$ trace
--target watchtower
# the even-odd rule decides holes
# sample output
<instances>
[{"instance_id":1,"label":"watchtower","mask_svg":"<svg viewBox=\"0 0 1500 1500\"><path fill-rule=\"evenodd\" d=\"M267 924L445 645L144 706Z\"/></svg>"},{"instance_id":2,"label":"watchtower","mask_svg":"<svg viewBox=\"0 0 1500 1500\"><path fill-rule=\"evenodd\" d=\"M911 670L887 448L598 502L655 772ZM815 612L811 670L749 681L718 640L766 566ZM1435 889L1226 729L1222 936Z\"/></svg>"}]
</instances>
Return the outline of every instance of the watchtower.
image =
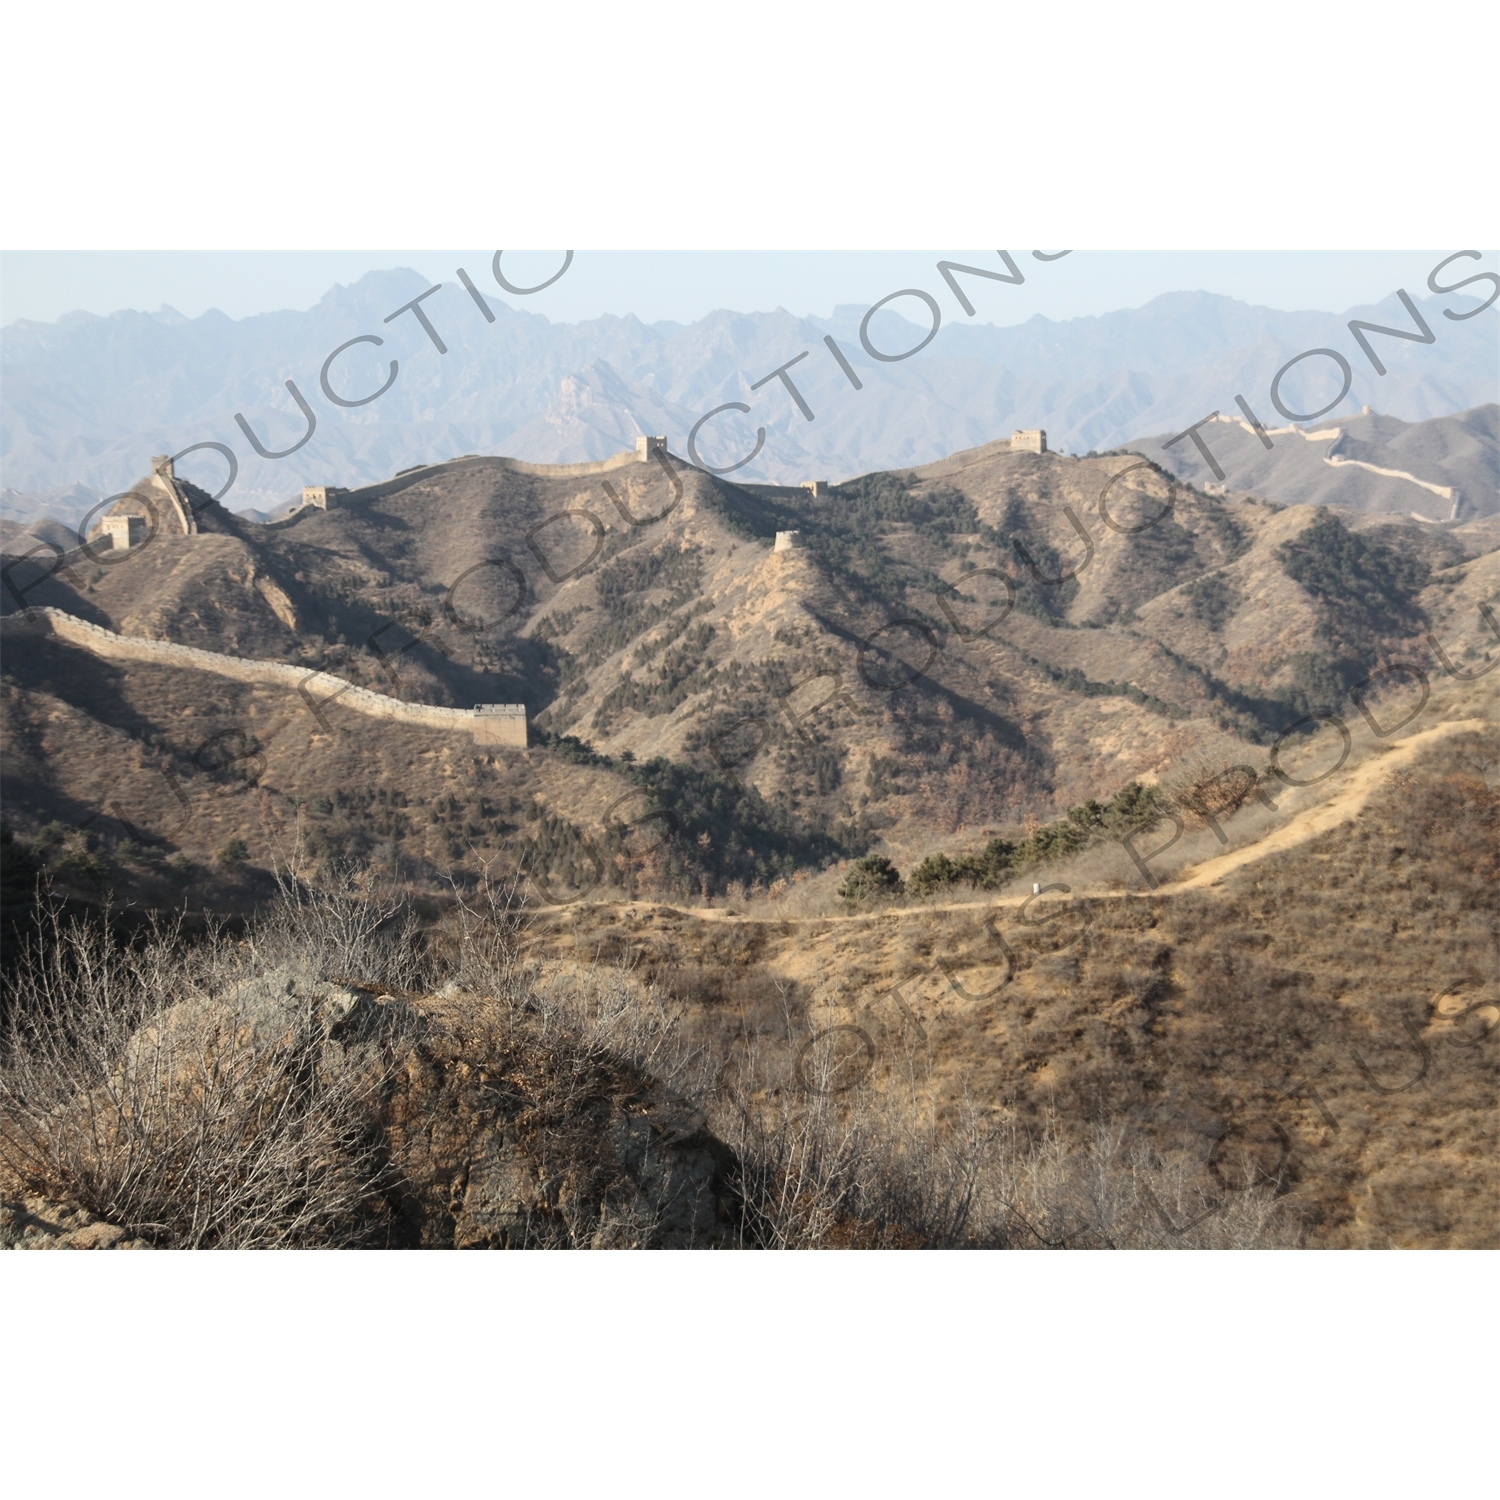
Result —
<instances>
[{"instance_id":1,"label":"watchtower","mask_svg":"<svg viewBox=\"0 0 1500 1500\"><path fill-rule=\"evenodd\" d=\"M474 720L472 732L476 743L526 748L528 744L528 719L525 704L476 704L473 710Z\"/></svg>"},{"instance_id":2,"label":"watchtower","mask_svg":"<svg viewBox=\"0 0 1500 1500\"><path fill-rule=\"evenodd\" d=\"M639 436L636 441L636 451L639 462L648 462L652 460L659 454L663 456L667 456L667 438L664 434L660 436Z\"/></svg>"},{"instance_id":3,"label":"watchtower","mask_svg":"<svg viewBox=\"0 0 1500 1500\"><path fill-rule=\"evenodd\" d=\"M327 510L334 499L348 492L346 488L324 485L322 486L304 486L302 490L302 503L304 507L310 506Z\"/></svg>"},{"instance_id":4,"label":"watchtower","mask_svg":"<svg viewBox=\"0 0 1500 1500\"><path fill-rule=\"evenodd\" d=\"M830 489L826 480L808 480L802 482L801 487L809 492L811 497L815 499L826 498Z\"/></svg>"},{"instance_id":5,"label":"watchtower","mask_svg":"<svg viewBox=\"0 0 1500 1500\"><path fill-rule=\"evenodd\" d=\"M111 550L125 550L143 543L147 537L148 520L144 516L132 514L111 514L103 518L102 531L111 538Z\"/></svg>"},{"instance_id":6,"label":"watchtower","mask_svg":"<svg viewBox=\"0 0 1500 1500\"><path fill-rule=\"evenodd\" d=\"M1042 455L1047 452L1047 438L1045 430L1036 429L1034 430L1014 430L1010 442L1011 452L1028 452Z\"/></svg>"},{"instance_id":7,"label":"watchtower","mask_svg":"<svg viewBox=\"0 0 1500 1500\"><path fill-rule=\"evenodd\" d=\"M800 531L796 530L780 531L776 533L773 551L779 553L797 549L801 547Z\"/></svg>"}]
</instances>

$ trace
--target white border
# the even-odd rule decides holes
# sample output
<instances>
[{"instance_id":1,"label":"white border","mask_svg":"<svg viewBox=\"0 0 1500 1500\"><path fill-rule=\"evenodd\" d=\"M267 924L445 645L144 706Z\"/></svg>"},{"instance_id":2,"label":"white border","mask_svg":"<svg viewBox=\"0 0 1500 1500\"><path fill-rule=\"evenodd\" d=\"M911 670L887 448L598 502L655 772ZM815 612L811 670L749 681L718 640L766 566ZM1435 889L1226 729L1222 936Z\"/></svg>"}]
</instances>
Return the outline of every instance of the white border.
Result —
<instances>
[{"instance_id":1,"label":"white border","mask_svg":"<svg viewBox=\"0 0 1500 1500\"><path fill-rule=\"evenodd\" d=\"M965 0L929 9L860 10L822 0L763 0L751 6L706 6L687 0L491 7L464 0L435 12L301 0L266 0L249 11L169 0L21 7L7 19L9 65L0 114L8 148L0 236L5 248L303 248L490 243L618 248L880 248L1021 241L1099 248L1380 248L1500 241L1500 207L1487 182L1497 11L1474 0L1398 16L1311 0L1209 8L1182 0L1019 7Z\"/></svg>"},{"instance_id":2,"label":"white border","mask_svg":"<svg viewBox=\"0 0 1500 1500\"><path fill-rule=\"evenodd\" d=\"M72 1495L88 1483L124 1497L386 1494L412 1488L503 1493L533 1481L556 1493L655 1497L680 1491L828 1496L993 1493L1033 1484L1054 1495L1386 1496L1452 1492L1487 1467L1493 1313L1485 1261L1473 1253L1013 1253L988 1254L618 1255L12 1254L0 1266L7 1327L0 1393L10 1482Z\"/></svg>"}]
</instances>

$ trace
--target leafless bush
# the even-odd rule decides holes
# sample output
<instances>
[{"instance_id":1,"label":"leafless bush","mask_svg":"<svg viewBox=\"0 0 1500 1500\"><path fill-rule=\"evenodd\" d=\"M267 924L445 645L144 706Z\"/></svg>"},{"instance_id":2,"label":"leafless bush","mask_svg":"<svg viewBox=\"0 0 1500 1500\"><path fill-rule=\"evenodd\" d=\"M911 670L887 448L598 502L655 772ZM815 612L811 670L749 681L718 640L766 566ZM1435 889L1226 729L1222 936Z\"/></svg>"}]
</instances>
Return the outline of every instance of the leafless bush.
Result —
<instances>
[{"instance_id":1,"label":"leafless bush","mask_svg":"<svg viewBox=\"0 0 1500 1500\"><path fill-rule=\"evenodd\" d=\"M943 1246L968 1242L973 1236L971 1217L984 1140L976 1112L966 1107L952 1120L940 1124L922 1090L927 1061L921 1049L909 1047L874 1070L865 1070L858 1036L852 1049L806 1043L792 1050L764 1033L748 1032L721 1068L709 1108L713 1127L738 1155L748 1231L761 1243L775 1248ZM785 1038L794 1034L789 1008L782 1017Z\"/></svg>"},{"instance_id":2,"label":"leafless bush","mask_svg":"<svg viewBox=\"0 0 1500 1500\"><path fill-rule=\"evenodd\" d=\"M419 939L420 925L402 893L383 886L373 872L335 864L324 869L316 882L309 879L296 861L280 865L276 872L280 900L251 929L249 940L255 964L264 969L294 964L319 975L377 982L393 990L419 989L425 978L425 962Z\"/></svg>"},{"instance_id":3,"label":"leafless bush","mask_svg":"<svg viewBox=\"0 0 1500 1500\"><path fill-rule=\"evenodd\" d=\"M777 1037L763 1033L742 1038L731 1075L714 1097L712 1124L738 1154L748 1221L759 1242L775 1247L1242 1248L1289 1245L1298 1240L1296 1213L1252 1161L1214 1163L1211 1172L1187 1150L1165 1152L1120 1125L1096 1125L1080 1140L1069 1141L1050 1120L1035 1138L1011 1120L995 1123L969 1098L940 1114L925 1093L923 1049L910 1045L851 1083L846 1060L832 1051L804 1048L795 1066Z\"/></svg>"},{"instance_id":4,"label":"leafless bush","mask_svg":"<svg viewBox=\"0 0 1500 1500\"><path fill-rule=\"evenodd\" d=\"M441 919L427 935L427 980L434 985L448 984L461 991L482 996L509 997L524 989L529 973L519 954L530 916L520 873L506 879L492 879L489 866L484 866L475 881L450 880L452 899Z\"/></svg>"},{"instance_id":5,"label":"leafless bush","mask_svg":"<svg viewBox=\"0 0 1500 1500\"><path fill-rule=\"evenodd\" d=\"M101 1218L160 1244L191 1248L359 1244L369 1240L372 1226L366 1206L383 1176L374 1118L406 1017L358 992L320 983L306 969L255 975L250 950L212 934L207 942L186 948L174 927L158 928L139 944L123 949L97 924L62 924L54 917L44 943L25 955L16 974L12 1019L0 1063L0 1162L31 1191L80 1203Z\"/></svg>"},{"instance_id":6,"label":"leafless bush","mask_svg":"<svg viewBox=\"0 0 1500 1500\"><path fill-rule=\"evenodd\" d=\"M518 879L493 881L486 870L469 890L454 886L454 901L430 948L433 982L446 981L446 994L469 997L468 1011L502 1023L524 1013L533 1032L586 1057L617 1056L656 1078L666 1090L700 1102L712 1070L702 1049L686 1040L683 1003L665 995L657 985L636 979L628 964L594 962L542 970L525 962L520 950L530 915Z\"/></svg>"},{"instance_id":7,"label":"leafless bush","mask_svg":"<svg viewBox=\"0 0 1500 1500\"><path fill-rule=\"evenodd\" d=\"M123 947L99 927L58 921L17 967L10 1029L0 1053L0 1167L36 1194L73 1201L133 1235L174 1246L356 1245L388 1242L393 1180L390 1121L398 1099L408 1143L509 1099L517 1142L556 1190L518 1242L566 1245L660 1244L665 1221L707 1185L679 1181L692 1154L717 1153L743 1211L739 1241L764 1247L1246 1247L1295 1243L1296 1215L1252 1161L1205 1163L1110 1125L1071 1141L1050 1121L1036 1137L965 1099L940 1111L930 1094L926 1044L906 1029L875 1044L858 1026L830 1027L807 1040L788 1001L712 1046L688 1026L688 1007L623 963L528 963L523 951L527 912L513 887L480 880L418 944L406 909L349 881L325 888L286 882L280 904L238 940L219 930L192 944L170 923ZM442 1064L426 1084L401 1071L419 1053ZM392 992L425 991L420 1013Z\"/></svg>"},{"instance_id":8,"label":"leafless bush","mask_svg":"<svg viewBox=\"0 0 1500 1500\"><path fill-rule=\"evenodd\" d=\"M745 1195L763 1240L779 1248L857 1247L1094 1248L1266 1248L1294 1246L1300 1239L1296 1216L1269 1184L1247 1180L1237 1186L1205 1185L1191 1163L1160 1157L1141 1144L1127 1151L1119 1129L1101 1125L1083 1145L1071 1145L1054 1132L1028 1143L987 1127L971 1109L942 1129L926 1128L869 1099L815 1100L798 1109L782 1096L779 1108L745 1110L726 1132L742 1161Z\"/></svg>"},{"instance_id":9,"label":"leafless bush","mask_svg":"<svg viewBox=\"0 0 1500 1500\"><path fill-rule=\"evenodd\" d=\"M1081 1144L1069 1144L1049 1119L1039 1136L1029 1139L1011 1122L994 1137L978 1189L978 1212L990 1242L1013 1248L1285 1248L1299 1242L1299 1225L1291 1206L1248 1158L1207 1174L1186 1150L1165 1153L1141 1141L1130 1143L1123 1125L1096 1125Z\"/></svg>"}]
</instances>

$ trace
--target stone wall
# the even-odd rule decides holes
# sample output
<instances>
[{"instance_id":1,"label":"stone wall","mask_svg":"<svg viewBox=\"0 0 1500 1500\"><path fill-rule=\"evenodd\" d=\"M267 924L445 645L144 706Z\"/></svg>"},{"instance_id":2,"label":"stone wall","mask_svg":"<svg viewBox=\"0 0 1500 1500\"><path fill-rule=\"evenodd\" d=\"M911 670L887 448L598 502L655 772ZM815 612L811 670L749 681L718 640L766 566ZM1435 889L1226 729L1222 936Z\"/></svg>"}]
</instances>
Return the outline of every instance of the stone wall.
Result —
<instances>
[{"instance_id":1,"label":"stone wall","mask_svg":"<svg viewBox=\"0 0 1500 1500\"><path fill-rule=\"evenodd\" d=\"M470 719L470 728L475 744L519 748L526 748L529 742L527 717L523 714L519 716L485 716L474 714Z\"/></svg>"},{"instance_id":2,"label":"stone wall","mask_svg":"<svg viewBox=\"0 0 1500 1500\"><path fill-rule=\"evenodd\" d=\"M442 472L460 466L478 466L499 467L530 476L560 478L582 477L610 472L639 462L637 452L631 450L618 453L605 460L553 465L534 463L506 457L490 457L480 456L456 459L411 470L388 480L350 490L341 494L339 502L353 505L389 496Z\"/></svg>"},{"instance_id":3,"label":"stone wall","mask_svg":"<svg viewBox=\"0 0 1500 1500\"><path fill-rule=\"evenodd\" d=\"M609 473L642 461L637 450L621 451L604 460L564 464L540 464L499 456L466 455L442 463L416 467L386 480L346 490L329 490L330 494L337 493L339 507L353 507L397 494L436 475L462 467L478 466L499 467L516 473L543 478L579 478ZM305 506L268 525L279 529L292 526L304 518Z\"/></svg>"},{"instance_id":4,"label":"stone wall","mask_svg":"<svg viewBox=\"0 0 1500 1500\"><path fill-rule=\"evenodd\" d=\"M176 481L173 459L166 455L152 456L150 483L168 499L172 512L182 535L196 535L199 529L193 510Z\"/></svg>"},{"instance_id":5,"label":"stone wall","mask_svg":"<svg viewBox=\"0 0 1500 1500\"><path fill-rule=\"evenodd\" d=\"M484 718L472 711L404 702L356 686L335 675L280 663L245 659L163 641L120 635L54 608L37 607L25 614L6 616L0 624L2 634L49 633L107 659L189 667L238 681L267 686L280 686L299 695L300 702L319 711L331 704L371 717L469 734L476 744L524 747L528 744L528 724L524 715Z\"/></svg>"}]
</instances>

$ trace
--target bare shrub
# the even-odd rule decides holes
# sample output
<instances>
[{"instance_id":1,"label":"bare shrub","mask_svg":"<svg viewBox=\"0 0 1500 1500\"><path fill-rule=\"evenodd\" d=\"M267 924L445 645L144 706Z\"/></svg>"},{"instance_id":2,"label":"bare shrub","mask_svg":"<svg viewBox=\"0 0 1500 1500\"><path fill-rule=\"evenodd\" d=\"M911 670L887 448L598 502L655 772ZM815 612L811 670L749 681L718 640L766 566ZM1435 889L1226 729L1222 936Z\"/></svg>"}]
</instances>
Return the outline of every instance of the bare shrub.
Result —
<instances>
[{"instance_id":1,"label":"bare shrub","mask_svg":"<svg viewBox=\"0 0 1500 1500\"><path fill-rule=\"evenodd\" d=\"M427 954L430 982L445 982L444 992L475 1025L481 1016L489 1026L517 1023L521 1018L544 1039L591 1057L615 1056L654 1076L665 1090L682 1090L698 1099L713 1074L703 1049L687 1040L684 1004L667 996L658 986L635 979L630 962L554 965L544 972L524 961L521 946L531 917L518 878L493 880L486 869L468 890L454 886L454 903L431 935Z\"/></svg>"},{"instance_id":2,"label":"bare shrub","mask_svg":"<svg viewBox=\"0 0 1500 1500\"><path fill-rule=\"evenodd\" d=\"M715 1121L739 1156L748 1214L763 1243L779 1248L1272 1248L1300 1244L1301 1229L1293 1207L1249 1165L1206 1181L1200 1165L1183 1156L1165 1157L1141 1141L1128 1146L1124 1126L1097 1125L1082 1143L1070 1142L1051 1127L1035 1141L986 1122L970 1102L942 1125L897 1101L857 1090L837 1099L795 1095L784 1089L755 1106L739 1098L735 1118Z\"/></svg>"},{"instance_id":3,"label":"bare shrub","mask_svg":"<svg viewBox=\"0 0 1500 1500\"><path fill-rule=\"evenodd\" d=\"M426 967L420 944L420 924L402 893L382 884L375 871L338 864L326 866L315 883L305 877L306 871L296 861L277 867L278 901L250 930L249 941L254 963L264 969L291 964L319 975L377 982L396 991L418 989L425 979Z\"/></svg>"},{"instance_id":4,"label":"bare shrub","mask_svg":"<svg viewBox=\"0 0 1500 1500\"><path fill-rule=\"evenodd\" d=\"M373 1119L394 1058L393 1042L411 1023L399 1007L284 969L257 977L248 967L249 952L212 933L208 942L186 949L174 927L157 928L139 945L121 949L100 926L62 923L52 918L46 942L27 953L16 975L12 1019L0 1066L0 1162L30 1190L79 1203L99 1217L158 1244L187 1248L362 1244L375 1232L368 1206L384 1173Z\"/></svg>"},{"instance_id":5,"label":"bare shrub","mask_svg":"<svg viewBox=\"0 0 1500 1500\"><path fill-rule=\"evenodd\" d=\"M1049 1119L1038 1138L1023 1137L1012 1124L998 1134L979 1184L980 1212L992 1242L1011 1248L1183 1248L1287 1248L1300 1242L1300 1226L1292 1206L1248 1157L1209 1174L1187 1151L1164 1152L1141 1141L1130 1142L1124 1126L1097 1123L1082 1144L1069 1144Z\"/></svg>"},{"instance_id":6,"label":"bare shrub","mask_svg":"<svg viewBox=\"0 0 1500 1500\"><path fill-rule=\"evenodd\" d=\"M348 879L320 889L287 881L279 905L237 940L218 930L194 944L168 924L123 947L101 928L51 919L47 939L18 964L10 1029L0 1059L0 1167L30 1192L80 1206L131 1235L178 1247L335 1246L411 1243L597 1247L736 1243L752 1247L1241 1248L1297 1243L1300 1225L1282 1183L1251 1162L1208 1162L1108 1122L1070 1139L1050 1119L1035 1137L963 1097L941 1110L932 1097L927 1037L913 1025L873 1037L852 1023L808 1034L786 991L768 1005L737 986L739 1025L694 1031L690 1008L625 962L530 962L524 953L528 913L514 886L480 879L419 940L405 907Z\"/></svg>"},{"instance_id":7,"label":"bare shrub","mask_svg":"<svg viewBox=\"0 0 1500 1500\"><path fill-rule=\"evenodd\" d=\"M746 1029L718 1071L718 1083L708 1103L710 1123L737 1155L748 1238L772 1248L908 1248L965 1244L976 1238L972 1215L985 1135L977 1112L966 1105L951 1122L939 1122L923 1090L929 1066L924 1047L907 1045L872 1068L858 1036L852 1046L793 1044L795 1025L786 994L778 1030Z\"/></svg>"}]
</instances>

